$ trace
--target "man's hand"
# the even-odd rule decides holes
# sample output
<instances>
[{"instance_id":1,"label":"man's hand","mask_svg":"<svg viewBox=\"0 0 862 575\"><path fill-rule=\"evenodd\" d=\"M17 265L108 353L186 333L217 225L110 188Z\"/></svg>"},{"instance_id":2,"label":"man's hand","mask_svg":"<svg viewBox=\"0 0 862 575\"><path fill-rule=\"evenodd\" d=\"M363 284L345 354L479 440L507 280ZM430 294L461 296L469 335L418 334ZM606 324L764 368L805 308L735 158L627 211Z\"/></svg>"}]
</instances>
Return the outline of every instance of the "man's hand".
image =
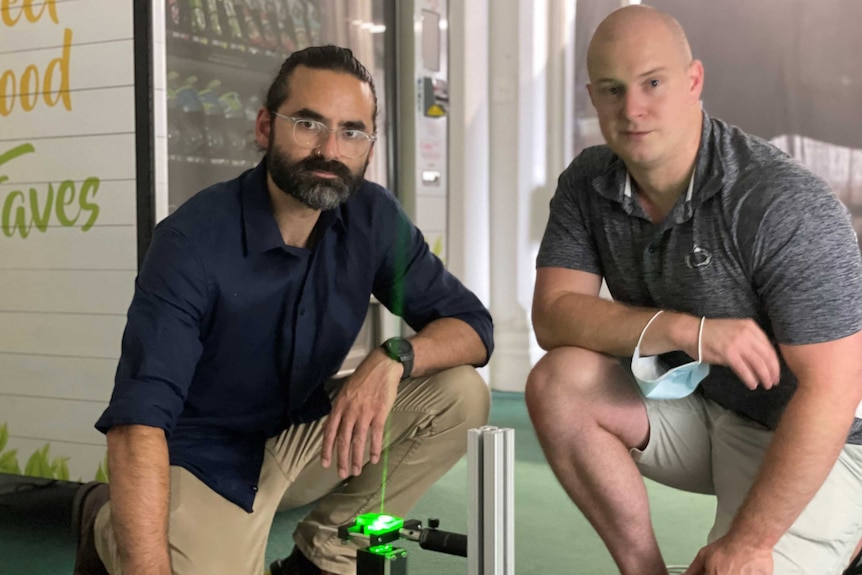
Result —
<instances>
[{"instance_id":1,"label":"man's hand","mask_svg":"<svg viewBox=\"0 0 862 575\"><path fill-rule=\"evenodd\" d=\"M692 563L684 575L772 575L774 568L771 549L765 549L752 546L744 542L737 542L727 535L700 550Z\"/></svg>"},{"instance_id":2,"label":"man's hand","mask_svg":"<svg viewBox=\"0 0 862 575\"><path fill-rule=\"evenodd\" d=\"M760 386L768 390L779 383L780 367L777 353L768 338L755 321L748 319L714 319L706 318L703 328L702 341L703 362L716 365L729 366L748 388L753 390ZM697 359L697 332L695 338L684 351L692 357Z\"/></svg>"},{"instance_id":3,"label":"man's hand","mask_svg":"<svg viewBox=\"0 0 862 575\"><path fill-rule=\"evenodd\" d=\"M332 409L325 426L321 459L323 466L328 468L331 463L333 447L336 447L339 476L344 480L350 475L359 475L362 469L365 447L369 429L371 433L370 459L372 464L377 463L381 456L385 423L396 397L403 369L401 365L388 357L378 348L371 353L348 379L336 396Z\"/></svg>"}]
</instances>

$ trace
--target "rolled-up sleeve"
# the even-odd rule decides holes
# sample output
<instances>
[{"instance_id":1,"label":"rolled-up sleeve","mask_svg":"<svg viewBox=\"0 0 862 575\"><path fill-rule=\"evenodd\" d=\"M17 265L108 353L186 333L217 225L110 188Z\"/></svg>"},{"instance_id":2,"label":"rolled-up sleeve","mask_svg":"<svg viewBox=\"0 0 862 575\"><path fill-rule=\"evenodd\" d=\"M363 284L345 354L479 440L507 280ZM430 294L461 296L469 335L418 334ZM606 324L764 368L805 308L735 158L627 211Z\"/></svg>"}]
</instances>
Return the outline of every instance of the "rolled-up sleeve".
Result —
<instances>
[{"instance_id":1,"label":"rolled-up sleeve","mask_svg":"<svg viewBox=\"0 0 862 575\"><path fill-rule=\"evenodd\" d=\"M422 233L409 219L399 205L389 206L394 211L379 228L378 241L382 242L380 259L374 285L374 295L393 313L403 318L412 329L419 331L433 321L443 318L455 318L463 321L472 327L482 340L487 352L483 365L488 361L493 350L493 325L490 313L477 297L446 269L440 259L432 253Z\"/></svg>"},{"instance_id":2,"label":"rolled-up sleeve","mask_svg":"<svg viewBox=\"0 0 862 575\"><path fill-rule=\"evenodd\" d=\"M136 281L134 297L128 312L114 388L109 405L95 425L103 433L115 426L136 424L162 428L169 434L182 410L201 351L201 323L207 308L207 283L205 269L191 241L178 231L166 226L158 226Z\"/></svg>"}]
</instances>

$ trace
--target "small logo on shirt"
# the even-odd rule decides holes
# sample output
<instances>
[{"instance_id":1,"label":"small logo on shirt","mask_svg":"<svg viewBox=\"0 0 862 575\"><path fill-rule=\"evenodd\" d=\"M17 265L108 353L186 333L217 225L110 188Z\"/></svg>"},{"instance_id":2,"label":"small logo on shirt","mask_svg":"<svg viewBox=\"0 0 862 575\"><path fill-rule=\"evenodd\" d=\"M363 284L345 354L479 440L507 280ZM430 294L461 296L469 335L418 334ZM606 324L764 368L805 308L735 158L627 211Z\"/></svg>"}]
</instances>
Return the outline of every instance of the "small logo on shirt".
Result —
<instances>
[{"instance_id":1,"label":"small logo on shirt","mask_svg":"<svg viewBox=\"0 0 862 575\"><path fill-rule=\"evenodd\" d=\"M685 260L688 267L692 269L708 266L711 262L712 256L709 251L695 244L691 253L687 254Z\"/></svg>"}]
</instances>

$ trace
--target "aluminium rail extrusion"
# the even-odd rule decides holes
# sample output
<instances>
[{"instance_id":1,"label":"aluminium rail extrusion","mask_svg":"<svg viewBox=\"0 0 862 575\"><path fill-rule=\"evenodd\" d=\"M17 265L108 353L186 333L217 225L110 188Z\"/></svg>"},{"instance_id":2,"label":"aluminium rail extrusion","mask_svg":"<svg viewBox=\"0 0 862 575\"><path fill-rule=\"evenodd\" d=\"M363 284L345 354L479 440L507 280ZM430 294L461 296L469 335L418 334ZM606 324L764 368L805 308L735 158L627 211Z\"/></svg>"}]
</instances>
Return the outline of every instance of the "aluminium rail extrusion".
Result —
<instances>
[{"instance_id":1,"label":"aluminium rail extrusion","mask_svg":"<svg viewBox=\"0 0 862 575\"><path fill-rule=\"evenodd\" d=\"M514 553L514 429L486 426L468 431L468 484L470 503L468 514L468 575L515 575Z\"/></svg>"}]
</instances>

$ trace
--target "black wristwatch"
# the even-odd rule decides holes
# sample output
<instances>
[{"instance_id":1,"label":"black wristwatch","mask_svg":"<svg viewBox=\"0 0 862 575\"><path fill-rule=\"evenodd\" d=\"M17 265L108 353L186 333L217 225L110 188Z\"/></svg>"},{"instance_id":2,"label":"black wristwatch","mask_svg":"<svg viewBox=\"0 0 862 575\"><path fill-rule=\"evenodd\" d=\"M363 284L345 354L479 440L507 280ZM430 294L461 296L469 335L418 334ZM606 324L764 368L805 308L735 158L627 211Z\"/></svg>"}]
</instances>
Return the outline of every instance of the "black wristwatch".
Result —
<instances>
[{"instance_id":1,"label":"black wristwatch","mask_svg":"<svg viewBox=\"0 0 862 575\"><path fill-rule=\"evenodd\" d=\"M400 337L392 337L384 342L381 346L387 356L401 363L403 367L402 381L410 377L412 372L414 360L414 353L412 345L408 339Z\"/></svg>"}]
</instances>

